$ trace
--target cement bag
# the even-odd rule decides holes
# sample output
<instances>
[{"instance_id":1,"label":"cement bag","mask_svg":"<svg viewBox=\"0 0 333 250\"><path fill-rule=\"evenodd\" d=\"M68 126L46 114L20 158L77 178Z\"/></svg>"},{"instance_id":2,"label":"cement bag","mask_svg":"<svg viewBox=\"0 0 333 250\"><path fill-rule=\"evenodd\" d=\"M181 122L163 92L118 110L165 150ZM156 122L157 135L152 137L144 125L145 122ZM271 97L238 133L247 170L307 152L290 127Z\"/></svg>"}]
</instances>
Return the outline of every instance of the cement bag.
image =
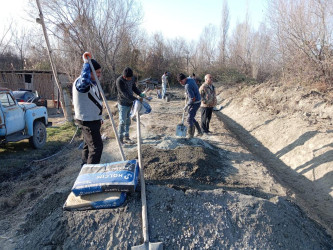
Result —
<instances>
[{"instance_id":1,"label":"cement bag","mask_svg":"<svg viewBox=\"0 0 333 250\"><path fill-rule=\"evenodd\" d=\"M137 111L139 111L139 115L147 114L151 112L151 107L148 103L144 101L141 103L140 101L136 100L134 102L130 113L131 119L135 119L135 118Z\"/></svg>"},{"instance_id":2,"label":"cement bag","mask_svg":"<svg viewBox=\"0 0 333 250\"><path fill-rule=\"evenodd\" d=\"M73 192L71 192L68 197L63 207L64 210L70 210L68 211L79 210L104 209L105 208L113 208L121 206L125 201L126 199L126 192L108 192L92 194L81 196L75 196Z\"/></svg>"},{"instance_id":3,"label":"cement bag","mask_svg":"<svg viewBox=\"0 0 333 250\"><path fill-rule=\"evenodd\" d=\"M73 186L72 191L76 196L85 195L95 193L115 191L134 192L136 188L138 182L139 172L139 166L137 160L132 160L128 161L124 161L111 163L99 164L84 164Z\"/></svg>"}]
</instances>

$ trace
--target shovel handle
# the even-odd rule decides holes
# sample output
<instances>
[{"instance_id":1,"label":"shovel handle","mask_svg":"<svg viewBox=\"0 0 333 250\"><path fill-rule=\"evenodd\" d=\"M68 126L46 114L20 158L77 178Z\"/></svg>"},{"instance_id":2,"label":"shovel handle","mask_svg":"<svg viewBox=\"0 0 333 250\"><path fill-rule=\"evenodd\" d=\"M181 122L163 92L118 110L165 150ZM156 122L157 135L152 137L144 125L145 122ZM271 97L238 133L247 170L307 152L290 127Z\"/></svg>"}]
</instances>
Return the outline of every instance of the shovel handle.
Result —
<instances>
[{"instance_id":1,"label":"shovel handle","mask_svg":"<svg viewBox=\"0 0 333 250\"><path fill-rule=\"evenodd\" d=\"M183 111L182 120L182 124L184 124L185 108L187 104L187 96L186 94L185 101L185 105Z\"/></svg>"},{"instance_id":2,"label":"shovel handle","mask_svg":"<svg viewBox=\"0 0 333 250\"><path fill-rule=\"evenodd\" d=\"M97 86L101 95L107 110L113 130L117 140L118 145L121 155L123 161L125 161L125 156L122 148L114 121L113 116L106 99L104 92L101 87L101 85L98 78L95 70L92 64L91 59L88 55L87 58L90 66L90 68L94 76L96 83L97 81Z\"/></svg>"},{"instance_id":3,"label":"shovel handle","mask_svg":"<svg viewBox=\"0 0 333 250\"><path fill-rule=\"evenodd\" d=\"M185 110L183 110L182 120L182 124L184 124L184 122Z\"/></svg>"},{"instance_id":4,"label":"shovel handle","mask_svg":"<svg viewBox=\"0 0 333 250\"><path fill-rule=\"evenodd\" d=\"M146 197L146 193L144 175L144 168L142 163L141 144L141 136L140 121L140 117L139 112L138 110L136 114L137 122L137 137L138 157L140 173L141 194L142 208L142 226L144 242L149 242L148 225L147 208Z\"/></svg>"}]
</instances>

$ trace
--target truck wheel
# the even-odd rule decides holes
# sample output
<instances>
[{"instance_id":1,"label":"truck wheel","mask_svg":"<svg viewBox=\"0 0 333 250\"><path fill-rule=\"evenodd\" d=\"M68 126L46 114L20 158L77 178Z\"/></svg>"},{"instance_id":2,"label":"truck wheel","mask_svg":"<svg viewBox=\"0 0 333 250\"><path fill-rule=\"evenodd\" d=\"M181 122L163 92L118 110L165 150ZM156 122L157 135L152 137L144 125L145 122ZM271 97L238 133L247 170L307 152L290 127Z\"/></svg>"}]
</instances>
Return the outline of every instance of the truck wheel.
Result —
<instances>
[{"instance_id":1,"label":"truck wheel","mask_svg":"<svg viewBox=\"0 0 333 250\"><path fill-rule=\"evenodd\" d=\"M34 122L33 132L33 136L29 138L29 142L32 147L36 149L42 148L45 145L47 136L46 128L44 124L40 121L35 121L37 122Z\"/></svg>"}]
</instances>

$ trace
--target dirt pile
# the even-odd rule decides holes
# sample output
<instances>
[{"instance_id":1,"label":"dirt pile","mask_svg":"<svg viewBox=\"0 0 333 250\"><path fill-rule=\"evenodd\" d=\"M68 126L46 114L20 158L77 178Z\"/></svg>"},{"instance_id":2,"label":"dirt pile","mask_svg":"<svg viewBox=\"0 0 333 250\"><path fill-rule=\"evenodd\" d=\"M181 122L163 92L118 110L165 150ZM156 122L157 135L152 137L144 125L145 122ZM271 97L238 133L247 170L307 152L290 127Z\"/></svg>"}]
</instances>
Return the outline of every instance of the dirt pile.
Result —
<instances>
[{"instance_id":1,"label":"dirt pile","mask_svg":"<svg viewBox=\"0 0 333 250\"><path fill-rule=\"evenodd\" d=\"M224 108L218 115L221 119L239 138L252 152L261 157L275 177L289 189L294 201L301 205L311 217L317 220L327 228L331 235L333 235L333 215L332 211L333 203L333 196L332 185L333 181L332 118L333 104L329 93L323 94L315 90L297 86L283 86L271 83L267 83L256 86L229 87L225 85L219 87L219 98Z\"/></svg>"},{"instance_id":2,"label":"dirt pile","mask_svg":"<svg viewBox=\"0 0 333 250\"><path fill-rule=\"evenodd\" d=\"M144 147L143 150L146 178L149 184L165 185L176 189L185 191L189 189L207 189L207 184L212 188L216 187L224 181L224 175L228 174L224 169L223 164L227 164L228 159L223 157L219 153L217 149L208 149L201 146L192 145L179 147L173 150L154 149L153 147ZM129 158L135 158L134 154L133 157L129 156Z\"/></svg>"},{"instance_id":3,"label":"dirt pile","mask_svg":"<svg viewBox=\"0 0 333 250\"><path fill-rule=\"evenodd\" d=\"M301 249L309 247L315 249L325 248L329 249L331 243L329 239L317 224L308 219L298 207L284 198L276 196L266 199L256 197L255 193L246 195L235 191L225 191L222 185L227 185L223 177L231 166L226 161L225 165L215 163L221 159L218 153L196 145L181 145L175 149L166 151L149 147L144 148L143 153L144 163L146 167L146 174L150 235L151 242L162 241L166 249L184 248L219 249L242 248L266 248L270 249L283 248ZM110 210L75 212L63 212L60 206L67 197L68 192L50 194L46 199L39 201L27 216L25 222L20 228L18 235L24 236L24 241L19 241L16 247L27 249L54 248L61 246L65 249L127 249L134 245L140 244L141 238L141 213L140 194L136 193L129 196L124 207ZM211 158L207 165L204 159ZM190 162L185 159L192 156Z\"/></svg>"}]
</instances>

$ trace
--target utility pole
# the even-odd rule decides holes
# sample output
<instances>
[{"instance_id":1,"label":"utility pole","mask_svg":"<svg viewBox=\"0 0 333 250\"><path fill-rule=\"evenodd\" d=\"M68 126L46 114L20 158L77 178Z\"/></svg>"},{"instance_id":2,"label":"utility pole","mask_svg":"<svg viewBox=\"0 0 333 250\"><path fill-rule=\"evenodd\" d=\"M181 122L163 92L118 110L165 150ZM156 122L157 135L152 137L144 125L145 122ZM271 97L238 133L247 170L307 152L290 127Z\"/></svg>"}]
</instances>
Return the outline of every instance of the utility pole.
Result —
<instances>
[{"instance_id":1,"label":"utility pole","mask_svg":"<svg viewBox=\"0 0 333 250\"><path fill-rule=\"evenodd\" d=\"M36 0L37 5L39 10L39 18L36 19L36 22L42 25L43 32L47 47L48 54L52 69L54 78L59 91L60 97L61 108L62 108L66 121L71 122L73 121L73 117L72 114L70 101L68 99L69 96L67 94L65 99L64 96L64 92L58 77L56 66L53 59L52 52L49 41L42 11L41 6L39 0Z\"/></svg>"}]
</instances>

